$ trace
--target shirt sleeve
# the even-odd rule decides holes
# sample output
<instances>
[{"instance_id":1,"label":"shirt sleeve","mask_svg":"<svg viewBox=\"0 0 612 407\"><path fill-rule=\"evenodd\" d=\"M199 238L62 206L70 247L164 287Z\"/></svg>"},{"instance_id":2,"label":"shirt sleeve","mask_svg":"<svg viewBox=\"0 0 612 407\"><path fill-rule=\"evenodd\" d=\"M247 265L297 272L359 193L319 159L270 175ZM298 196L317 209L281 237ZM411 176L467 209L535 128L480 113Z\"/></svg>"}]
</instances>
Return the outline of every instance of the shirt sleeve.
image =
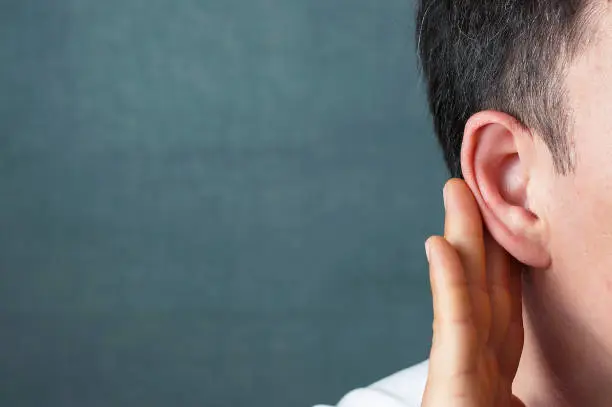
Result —
<instances>
[{"instance_id":1,"label":"shirt sleeve","mask_svg":"<svg viewBox=\"0 0 612 407\"><path fill-rule=\"evenodd\" d=\"M424 392L428 370L428 360L405 370L404 370L375 383L368 387L354 390L346 395L336 407L420 407L422 398ZM319 405L313 407L333 407L331 406Z\"/></svg>"},{"instance_id":2,"label":"shirt sleeve","mask_svg":"<svg viewBox=\"0 0 612 407\"><path fill-rule=\"evenodd\" d=\"M419 407L417 406L409 406L393 396L385 393L381 391L367 388L353 390L345 396L336 407ZM318 405L313 407L333 407L331 406Z\"/></svg>"}]
</instances>

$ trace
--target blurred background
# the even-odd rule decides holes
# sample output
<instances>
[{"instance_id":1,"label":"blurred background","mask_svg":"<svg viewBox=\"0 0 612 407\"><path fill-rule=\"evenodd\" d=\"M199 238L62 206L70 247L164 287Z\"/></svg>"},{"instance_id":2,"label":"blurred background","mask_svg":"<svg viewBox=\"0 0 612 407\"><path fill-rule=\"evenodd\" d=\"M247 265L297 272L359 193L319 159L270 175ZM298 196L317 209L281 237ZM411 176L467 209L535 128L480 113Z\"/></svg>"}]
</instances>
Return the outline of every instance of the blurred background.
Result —
<instances>
[{"instance_id":1,"label":"blurred background","mask_svg":"<svg viewBox=\"0 0 612 407\"><path fill-rule=\"evenodd\" d=\"M0 406L310 406L317 403L335 404L348 390L363 386L427 358L431 328L431 305L423 243L428 235L442 232L441 188L447 175L433 135L415 57L413 0L52 0L6 0L0 6Z\"/></svg>"}]
</instances>

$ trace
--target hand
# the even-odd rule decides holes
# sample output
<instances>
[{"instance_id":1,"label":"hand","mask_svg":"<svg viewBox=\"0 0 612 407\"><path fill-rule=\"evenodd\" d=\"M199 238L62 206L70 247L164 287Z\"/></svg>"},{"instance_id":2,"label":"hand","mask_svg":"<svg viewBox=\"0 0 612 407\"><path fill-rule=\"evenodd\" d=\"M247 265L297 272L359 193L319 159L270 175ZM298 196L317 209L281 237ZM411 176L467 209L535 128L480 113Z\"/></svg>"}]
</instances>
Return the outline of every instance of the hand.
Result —
<instances>
[{"instance_id":1,"label":"hand","mask_svg":"<svg viewBox=\"0 0 612 407\"><path fill-rule=\"evenodd\" d=\"M426 243L429 254L430 276L434 306L433 340L429 364L429 372L422 407L524 407L523 403L512 394L512 383L517 371L523 345L522 303L521 296L521 267L517 260L511 257L484 229L479 209L475 199L465 182L458 179L452 179L445 186L445 202L446 213L444 237L430 237Z\"/></svg>"}]
</instances>

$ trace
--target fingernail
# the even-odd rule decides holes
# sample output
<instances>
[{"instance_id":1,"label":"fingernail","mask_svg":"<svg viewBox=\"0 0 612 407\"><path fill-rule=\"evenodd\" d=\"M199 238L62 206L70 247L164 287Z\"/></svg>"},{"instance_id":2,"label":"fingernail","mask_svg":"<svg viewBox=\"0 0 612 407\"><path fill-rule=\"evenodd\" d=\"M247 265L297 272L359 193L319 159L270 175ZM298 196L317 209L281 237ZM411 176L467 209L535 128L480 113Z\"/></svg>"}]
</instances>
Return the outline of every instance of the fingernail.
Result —
<instances>
[{"instance_id":1,"label":"fingernail","mask_svg":"<svg viewBox=\"0 0 612 407\"><path fill-rule=\"evenodd\" d=\"M429 238L425 243L425 248L426 256L429 263L430 260L430 247Z\"/></svg>"},{"instance_id":2,"label":"fingernail","mask_svg":"<svg viewBox=\"0 0 612 407\"><path fill-rule=\"evenodd\" d=\"M446 193L447 185L449 184L446 184L443 189L443 195L444 207L446 211L447 209L447 191Z\"/></svg>"}]
</instances>

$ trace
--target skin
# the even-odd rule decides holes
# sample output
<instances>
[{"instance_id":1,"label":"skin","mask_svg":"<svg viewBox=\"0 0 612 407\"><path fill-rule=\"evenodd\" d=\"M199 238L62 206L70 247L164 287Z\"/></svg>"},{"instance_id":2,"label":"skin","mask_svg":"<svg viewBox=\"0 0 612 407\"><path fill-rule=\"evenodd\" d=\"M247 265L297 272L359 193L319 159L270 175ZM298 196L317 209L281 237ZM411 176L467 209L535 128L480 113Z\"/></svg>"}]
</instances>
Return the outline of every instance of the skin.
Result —
<instances>
[{"instance_id":1,"label":"skin","mask_svg":"<svg viewBox=\"0 0 612 407\"><path fill-rule=\"evenodd\" d=\"M426 243L426 250L430 264L430 276L434 305L434 334L430 360L429 375L422 407L442 406L471 407L475 406L518 407L523 405L512 393L512 383L516 374L523 345L522 304L520 297L521 285L521 266L484 230L478 206L468 187L462 180L455 179L448 182L444 190L446 214L444 237L431 237Z\"/></svg>"},{"instance_id":2,"label":"skin","mask_svg":"<svg viewBox=\"0 0 612 407\"><path fill-rule=\"evenodd\" d=\"M423 407L462 406L468 407L541 406L609 406L612 395L612 139L612 6L606 1L600 3L592 41L581 55L569 65L565 80L569 109L573 125L570 136L574 146L575 171L567 175L557 175L549 150L535 131L525 127L514 118L502 112L482 111L471 117L465 128L461 160L465 181L453 179L445 187L446 215L444 235L428 239L431 286L434 300L434 337L430 358L430 368Z\"/></svg>"}]
</instances>

